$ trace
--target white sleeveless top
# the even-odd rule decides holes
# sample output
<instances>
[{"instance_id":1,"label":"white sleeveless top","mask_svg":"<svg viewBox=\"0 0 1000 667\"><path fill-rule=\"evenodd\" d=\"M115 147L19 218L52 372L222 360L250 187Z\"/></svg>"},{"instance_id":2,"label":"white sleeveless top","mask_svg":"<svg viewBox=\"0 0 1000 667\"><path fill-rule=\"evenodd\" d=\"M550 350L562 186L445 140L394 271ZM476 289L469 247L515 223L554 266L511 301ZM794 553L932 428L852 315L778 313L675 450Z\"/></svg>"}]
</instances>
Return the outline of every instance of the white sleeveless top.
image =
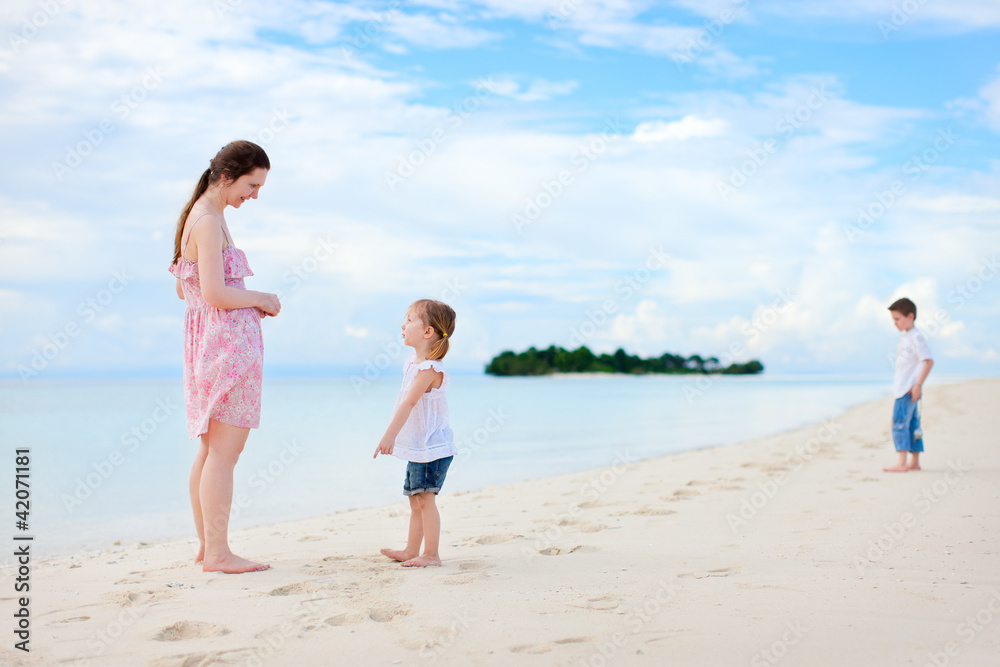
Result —
<instances>
[{"instance_id":1,"label":"white sleeveless top","mask_svg":"<svg viewBox=\"0 0 1000 667\"><path fill-rule=\"evenodd\" d=\"M404 363L404 379L393 409L393 415L401 404L420 370L432 369L443 374L442 385L423 394L417 402L395 440L393 455L406 461L424 463L455 455L457 451L449 421L449 414L446 396L446 391L449 381L441 360L425 360L417 365L414 352Z\"/></svg>"}]
</instances>

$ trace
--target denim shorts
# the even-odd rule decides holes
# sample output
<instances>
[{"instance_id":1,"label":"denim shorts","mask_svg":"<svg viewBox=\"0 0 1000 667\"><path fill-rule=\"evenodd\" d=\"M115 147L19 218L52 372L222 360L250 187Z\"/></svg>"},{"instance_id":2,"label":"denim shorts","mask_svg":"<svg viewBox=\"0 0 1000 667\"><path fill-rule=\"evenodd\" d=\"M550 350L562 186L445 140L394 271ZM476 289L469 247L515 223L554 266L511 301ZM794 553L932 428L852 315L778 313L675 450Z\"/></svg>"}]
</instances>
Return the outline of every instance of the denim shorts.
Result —
<instances>
[{"instance_id":1,"label":"denim shorts","mask_svg":"<svg viewBox=\"0 0 1000 667\"><path fill-rule=\"evenodd\" d=\"M895 399L893 408L892 427L892 433L894 445L897 452L923 452L924 448L919 413L919 401L912 401L912 396L908 393L902 397Z\"/></svg>"},{"instance_id":2,"label":"denim shorts","mask_svg":"<svg viewBox=\"0 0 1000 667\"><path fill-rule=\"evenodd\" d=\"M431 492L436 494L440 491L454 456L449 456L444 458L425 463L409 462L407 466L403 489L404 495L411 496L421 493Z\"/></svg>"}]
</instances>

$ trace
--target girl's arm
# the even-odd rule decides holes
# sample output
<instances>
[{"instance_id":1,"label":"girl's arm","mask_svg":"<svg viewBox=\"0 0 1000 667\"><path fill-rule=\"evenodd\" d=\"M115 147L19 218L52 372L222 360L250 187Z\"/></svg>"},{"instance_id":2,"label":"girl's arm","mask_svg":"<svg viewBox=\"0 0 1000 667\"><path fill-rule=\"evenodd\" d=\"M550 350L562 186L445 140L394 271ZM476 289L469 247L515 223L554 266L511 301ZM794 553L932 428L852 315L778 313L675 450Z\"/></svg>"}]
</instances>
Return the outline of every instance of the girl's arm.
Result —
<instances>
[{"instance_id":1,"label":"girl's arm","mask_svg":"<svg viewBox=\"0 0 1000 667\"><path fill-rule=\"evenodd\" d=\"M176 293L181 300L185 299L182 288L180 279L177 277L175 284Z\"/></svg>"},{"instance_id":2,"label":"girl's arm","mask_svg":"<svg viewBox=\"0 0 1000 667\"><path fill-rule=\"evenodd\" d=\"M220 222L216 216L207 214L207 224L196 225L191 234L191 238L195 243L198 254L198 266L202 295L208 305L219 309L259 308L270 315L276 315L280 309L280 304L276 295L267 293L230 287L225 284L222 254L224 238Z\"/></svg>"},{"instance_id":3,"label":"girl's arm","mask_svg":"<svg viewBox=\"0 0 1000 667\"><path fill-rule=\"evenodd\" d=\"M413 384L401 403L374 453L373 458L377 458L378 454L391 455L394 449L395 440L403 426L406 422L413 408L424 394L441 374L431 369L425 369L418 372Z\"/></svg>"}]
</instances>

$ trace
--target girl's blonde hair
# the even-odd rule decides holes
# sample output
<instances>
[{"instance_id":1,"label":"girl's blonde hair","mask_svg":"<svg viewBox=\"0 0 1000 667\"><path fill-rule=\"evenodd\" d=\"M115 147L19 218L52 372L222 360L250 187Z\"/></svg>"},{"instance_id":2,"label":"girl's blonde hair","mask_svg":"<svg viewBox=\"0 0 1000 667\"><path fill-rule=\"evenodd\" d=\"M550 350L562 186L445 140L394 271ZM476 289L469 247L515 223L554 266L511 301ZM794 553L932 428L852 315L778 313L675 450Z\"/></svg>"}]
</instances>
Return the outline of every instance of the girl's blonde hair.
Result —
<instances>
[{"instance_id":1,"label":"girl's blonde hair","mask_svg":"<svg viewBox=\"0 0 1000 667\"><path fill-rule=\"evenodd\" d=\"M432 327L440 338L433 342L428 351L427 360L439 360L444 358L449 349L449 340L455 330L456 312L448 305L439 301L428 299L421 299L413 303L408 310L412 308L423 323Z\"/></svg>"}]
</instances>

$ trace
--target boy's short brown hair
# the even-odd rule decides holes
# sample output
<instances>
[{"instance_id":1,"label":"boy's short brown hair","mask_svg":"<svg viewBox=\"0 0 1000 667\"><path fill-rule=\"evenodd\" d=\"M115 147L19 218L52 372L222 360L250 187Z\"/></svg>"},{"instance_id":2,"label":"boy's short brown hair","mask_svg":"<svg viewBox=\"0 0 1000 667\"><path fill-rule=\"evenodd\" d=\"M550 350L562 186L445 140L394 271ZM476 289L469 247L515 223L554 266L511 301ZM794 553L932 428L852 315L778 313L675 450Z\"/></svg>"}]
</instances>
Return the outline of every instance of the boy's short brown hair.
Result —
<instances>
[{"instance_id":1,"label":"boy's short brown hair","mask_svg":"<svg viewBox=\"0 0 1000 667\"><path fill-rule=\"evenodd\" d=\"M916 305L909 299L904 297L897 300L888 307L888 310L898 312L905 317L912 314L915 321L916 317Z\"/></svg>"}]
</instances>

